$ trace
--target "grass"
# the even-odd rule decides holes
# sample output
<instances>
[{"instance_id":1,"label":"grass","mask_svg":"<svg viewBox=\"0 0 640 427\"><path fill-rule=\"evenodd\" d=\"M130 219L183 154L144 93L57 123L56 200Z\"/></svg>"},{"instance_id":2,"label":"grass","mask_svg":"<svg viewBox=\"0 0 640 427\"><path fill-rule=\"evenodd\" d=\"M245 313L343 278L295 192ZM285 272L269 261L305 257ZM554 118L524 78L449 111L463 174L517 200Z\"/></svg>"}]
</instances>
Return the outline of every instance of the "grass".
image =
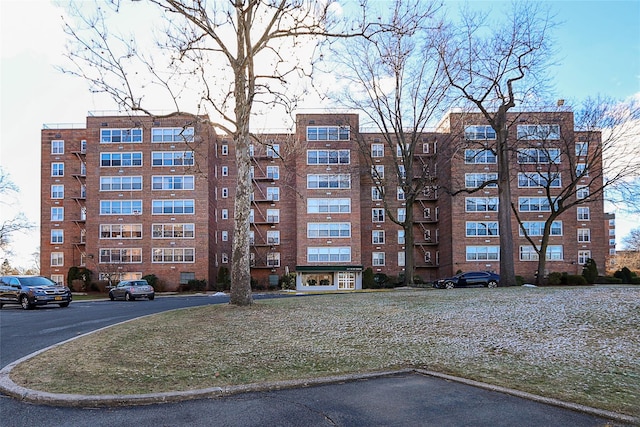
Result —
<instances>
[{"instance_id":1,"label":"grass","mask_svg":"<svg viewBox=\"0 0 640 427\"><path fill-rule=\"evenodd\" d=\"M16 367L11 374L13 381L25 387L57 393L104 394L131 394L172 391L292 379L299 379L409 367L428 369L634 416L640 415L640 288L606 287L556 288L519 288L426 290L315 296L259 301L250 307L242 308L229 305L214 305L168 312L126 323L74 341L46 352Z\"/></svg>"}]
</instances>

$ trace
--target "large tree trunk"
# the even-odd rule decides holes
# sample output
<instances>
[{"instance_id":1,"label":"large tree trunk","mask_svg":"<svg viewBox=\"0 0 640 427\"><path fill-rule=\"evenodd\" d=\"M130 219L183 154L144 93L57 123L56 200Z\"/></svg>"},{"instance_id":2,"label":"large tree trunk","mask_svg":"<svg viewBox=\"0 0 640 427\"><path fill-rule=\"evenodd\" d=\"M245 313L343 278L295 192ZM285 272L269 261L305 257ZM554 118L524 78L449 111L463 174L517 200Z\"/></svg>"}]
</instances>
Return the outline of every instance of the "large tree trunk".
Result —
<instances>
[{"instance_id":1,"label":"large tree trunk","mask_svg":"<svg viewBox=\"0 0 640 427\"><path fill-rule=\"evenodd\" d=\"M515 271L513 239L511 221L511 194L509 149L507 140L508 132L506 128L506 112L503 120L498 119L497 140L498 145L497 150L497 156L499 165L498 190L499 202L498 213L500 228L500 281L499 286L508 286L515 285Z\"/></svg>"},{"instance_id":2,"label":"large tree trunk","mask_svg":"<svg viewBox=\"0 0 640 427\"><path fill-rule=\"evenodd\" d=\"M409 286L413 284L413 278L415 270L414 247L413 213L413 202L405 204L406 214L406 219L404 223L405 239L405 274L403 282L403 286Z\"/></svg>"}]
</instances>

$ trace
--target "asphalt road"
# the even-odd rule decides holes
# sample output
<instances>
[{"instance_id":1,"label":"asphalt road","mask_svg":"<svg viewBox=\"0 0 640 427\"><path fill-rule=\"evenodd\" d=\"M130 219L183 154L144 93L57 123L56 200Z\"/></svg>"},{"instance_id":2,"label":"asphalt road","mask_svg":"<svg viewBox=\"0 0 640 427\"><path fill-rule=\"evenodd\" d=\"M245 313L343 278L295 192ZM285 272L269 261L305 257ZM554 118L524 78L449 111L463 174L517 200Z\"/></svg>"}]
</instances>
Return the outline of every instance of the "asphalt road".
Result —
<instances>
[{"instance_id":1,"label":"asphalt road","mask_svg":"<svg viewBox=\"0 0 640 427\"><path fill-rule=\"evenodd\" d=\"M0 425L4 427L61 426L275 426L583 426L604 426L623 425L606 419L493 391L416 373L404 373L377 378L303 388L247 393L227 397L143 406L95 409L42 406L24 403L0 394ZM65 309L54 307L25 311L7 306L0 310L0 366L5 365L32 352L60 341L131 318L177 308L228 302L226 297L201 296L197 297L157 297L155 301L115 302L105 301L75 302Z\"/></svg>"}]
</instances>

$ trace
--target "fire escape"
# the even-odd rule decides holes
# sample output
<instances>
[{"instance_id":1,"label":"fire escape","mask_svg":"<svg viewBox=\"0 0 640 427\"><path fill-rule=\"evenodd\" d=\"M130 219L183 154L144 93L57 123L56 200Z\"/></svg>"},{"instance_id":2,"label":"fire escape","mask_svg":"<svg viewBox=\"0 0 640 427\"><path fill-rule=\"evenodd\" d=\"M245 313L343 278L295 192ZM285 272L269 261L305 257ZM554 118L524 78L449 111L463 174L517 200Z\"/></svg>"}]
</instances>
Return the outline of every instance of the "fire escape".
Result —
<instances>
[{"instance_id":1,"label":"fire escape","mask_svg":"<svg viewBox=\"0 0 640 427\"><path fill-rule=\"evenodd\" d=\"M81 151L73 151L72 154L75 155L79 162L80 167L71 175L78 182L79 190L72 198L77 204L80 215L72 220L75 223L79 230L79 237L72 242L75 248L80 255L80 259L79 266L85 266L86 250L86 165L86 140L81 140Z\"/></svg>"},{"instance_id":2,"label":"fire escape","mask_svg":"<svg viewBox=\"0 0 640 427\"><path fill-rule=\"evenodd\" d=\"M438 197L436 183L435 153L428 148L433 146L426 142L423 145L423 151L414 153L415 165L417 172L413 175L418 179L427 180L422 191L415 200L414 207L414 245L418 250L421 256L416 258L416 267L423 268L438 268L436 256L439 236L438 235L438 210L437 201Z\"/></svg>"}]
</instances>

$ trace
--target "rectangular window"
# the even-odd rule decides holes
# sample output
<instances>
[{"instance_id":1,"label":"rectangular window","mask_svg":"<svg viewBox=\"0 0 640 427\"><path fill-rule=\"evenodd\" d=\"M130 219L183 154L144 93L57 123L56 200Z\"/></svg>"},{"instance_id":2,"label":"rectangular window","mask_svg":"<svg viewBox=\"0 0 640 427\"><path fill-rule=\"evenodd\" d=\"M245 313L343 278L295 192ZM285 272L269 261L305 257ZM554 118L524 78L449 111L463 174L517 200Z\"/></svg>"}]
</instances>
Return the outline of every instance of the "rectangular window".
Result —
<instances>
[{"instance_id":1,"label":"rectangular window","mask_svg":"<svg viewBox=\"0 0 640 427\"><path fill-rule=\"evenodd\" d=\"M486 149L465 149L464 155L466 164L497 164L497 159L496 154L492 150Z\"/></svg>"},{"instance_id":2,"label":"rectangular window","mask_svg":"<svg viewBox=\"0 0 640 427\"><path fill-rule=\"evenodd\" d=\"M52 207L51 210L51 221L57 222L65 220L64 219L64 208L62 207Z\"/></svg>"},{"instance_id":3,"label":"rectangular window","mask_svg":"<svg viewBox=\"0 0 640 427\"><path fill-rule=\"evenodd\" d=\"M398 267L404 267L406 262L405 257L405 253L404 251L400 251L399 253L398 251Z\"/></svg>"},{"instance_id":4,"label":"rectangular window","mask_svg":"<svg viewBox=\"0 0 640 427\"><path fill-rule=\"evenodd\" d=\"M351 189L351 176L348 174L309 174L307 177L307 189Z\"/></svg>"},{"instance_id":5,"label":"rectangular window","mask_svg":"<svg viewBox=\"0 0 640 427\"><path fill-rule=\"evenodd\" d=\"M279 223L279 214L280 210L278 209L267 209L267 222L270 223Z\"/></svg>"},{"instance_id":6,"label":"rectangular window","mask_svg":"<svg viewBox=\"0 0 640 427\"><path fill-rule=\"evenodd\" d=\"M279 187L267 187L267 200L272 201L278 201L280 200L279 195Z\"/></svg>"},{"instance_id":7,"label":"rectangular window","mask_svg":"<svg viewBox=\"0 0 640 427\"><path fill-rule=\"evenodd\" d=\"M100 191L138 191L142 190L142 176L100 176Z\"/></svg>"},{"instance_id":8,"label":"rectangular window","mask_svg":"<svg viewBox=\"0 0 640 427\"><path fill-rule=\"evenodd\" d=\"M269 252L271 253L267 253L267 258L266 260L267 266L272 267L279 267L280 265L280 253L274 252Z\"/></svg>"},{"instance_id":9,"label":"rectangular window","mask_svg":"<svg viewBox=\"0 0 640 427\"><path fill-rule=\"evenodd\" d=\"M100 252L99 263L104 264L119 264L142 263L142 248L102 248L98 251Z\"/></svg>"},{"instance_id":10,"label":"rectangular window","mask_svg":"<svg viewBox=\"0 0 640 427\"><path fill-rule=\"evenodd\" d=\"M157 239L191 239L195 237L195 225L192 223L158 223L152 225L152 238Z\"/></svg>"},{"instance_id":11,"label":"rectangular window","mask_svg":"<svg viewBox=\"0 0 640 427\"><path fill-rule=\"evenodd\" d=\"M371 196L373 201L381 201L382 199L382 194L381 190L377 187L372 187L371 190Z\"/></svg>"},{"instance_id":12,"label":"rectangular window","mask_svg":"<svg viewBox=\"0 0 640 427\"><path fill-rule=\"evenodd\" d=\"M194 151L152 151L152 166L194 166Z\"/></svg>"},{"instance_id":13,"label":"rectangular window","mask_svg":"<svg viewBox=\"0 0 640 427\"><path fill-rule=\"evenodd\" d=\"M195 263L195 248L152 248L152 263Z\"/></svg>"},{"instance_id":14,"label":"rectangular window","mask_svg":"<svg viewBox=\"0 0 640 427\"><path fill-rule=\"evenodd\" d=\"M551 261L563 261L563 249L562 245L548 245L546 253L546 260ZM520 246L519 251L520 261L538 261L538 254L533 247L529 246Z\"/></svg>"},{"instance_id":15,"label":"rectangular window","mask_svg":"<svg viewBox=\"0 0 640 427\"><path fill-rule=\"evenodd\" d=\"M466 261L495 261L499 260L499 246L466 246Z\"/></svg>"},{"instance_id":16,"label":"rectangular window","mask_svg":"<svg viewBox=\"0 0 640 427\"><path fill-rule=\"evenodd\" d=\"M64 154L64 140L52 140L51 143L51 154Z\"/></svg>"},{"instance_id":17,"label":"rectangular window","mask_svg":"<svg viewBox=\"0 0 640 427\"><path fill-rule=\"evenodd\" d=\"M397 221L402 223L406 221L406 209L404 208L398 208L397 211Z\"/></svg>"},{"instance_id":18,"label":"rectangular window","mask_svg":"<svg viewBox=\"0 0 640 427\"><path fill-rule=\"evenodd\" d=\"M331 199L321 199L311 198L307 200L307 214L322 213L351 213L351 199Z\"/></svg>"},{"instance_id":19,"label":"rectangular window","mask_svg":"<svg viewBox=\"0 0 640 427\"><path fill-rule=\"evenodd\" d=\"M100 239L142 239L142 224L100 224Z\"/></svg>"},{"instance_id":20,"label":"rectangular window","mask_svg":"<svg viewBox=\"0 0 640 427\"><path fill-rule=\"evenodd\" d=\"M153 175L152 178L152 190L168 190L172 191L179 190L194 190L195 185L194 182L194 175L167 175L161 176Z\"/></svg>"},{"instance_id":21,"label":"rectangular window","mask_svg":"<svg viewBox=\"0 0 640 427\"><path fill-rule=\"evenodd\" d=\"M307 126L307 141L346 141L350 140L350 130L349 126Z\"/></svg>"},{"instance_id":22,"label":"rectangular window","mask_svg":"<svg viewBox=\"0 0 640 427\"><path fill-rule=\"evenodd\" d=\"M398 185L397 190L397 200L403 201L401 200L406 200L406 198L404 190L400 187Z\"/></svg>"},{"instance_id":23,"label":"rectangular window","mask_svg":"<svg viewBox=\"0 0 640 427\"><path fill-rule=\"evenodd\" d=\"M518 173L518 188L561 188L561 177L559 172L554 173L532 172L527 173Z\"/></svg>"},{"instance_id":24,"label":"rectangular window","mask_svg":"<svg viewBox=\"0 0 640 427\"><path fill-rule=\"evenodd\" d=\"M587 156L588 152L588 147L590 145L586 142L576 142L575 147L575 155L578 156Z\"/></svg>"},{"instance_id":25,"label":"rectangular window","mask_svg":"<svg viewBox=\"0 0 640 427\"><path fill-rule=\"evenodd\" d=\"M577 199L584 199L588 198L590 194L589 187L587 186L579 186L578 188L577 186L576 195Z\"/></svg>"},{"instance_id":26,"label":"rectangular window","mask_svg":"<svg viewBox=\"0 0 640 427\"><path fill-rule=\"evenodd\" d=\"M222 209L221 212L221 219L226 220L228 219L228 209Z\"/></svg>"},{"instance_id":27,"label":"rectangular window","mask_svg":"<svg viewBox=\"0 0 640 427\"><path fill-rule=\"evenodd\" d=\"M109 152L100 153L100 163L101 167L138 167L142 166L142 152L129 152L125 153Z\"/></svg>"},{"instance_id":28,"label":"rectangular window","mask_svg":"<svg viewBox=\"0 0 640 427\"><path fill-rule=\"evenodd\" d=\"M228 166L222 166L221 171L221 175L224 176L228 176L229 174L229 170Z\"/></svg>"},{"instance_id":29,"label":"rectangular window","mask_svg":"<svg viewBox=\"0 0 640 427\"><path fill-rule=\"evenodd\" d=\"M465 126L465 139L470 140L496 140L496 132L491 126L487 125L475 125L471 126Z\"/></svg>"},{"instance_id":30,"label":"rectangular window","mask_svg":"<svg viewBox=\"0 0 640 427\"><path fill-rule=\"evenodd\" d=\"M398 238L398 244L403 245L405 244L405 231L403 230L398 230L397 236Z\"/></svg>"},{"instance_id":31,"label":"rectangular window","mask_svg":"<svg viewBox=\"0 0 640 427\"><path fill-rule=\"evenodd\" d=\"M51 232L51 238L50 243L55 244L60 244L64 243L63 230L61 229L52 229Z\"/></svg>"},{"instance_id":32,"label":"rectangular window","mask_svg":"<svg viewBox=\"0 0 640 427\"><path fill-rule=\"evenodd\" d=\"M374 209L372 209L372 222L384 222L385 218L385 214L384 209L378 208Z\"/></svg>"},{"instance_id":33,"label":"rectangular window","mask_svg":"<svg viewBox=\"0 0 640 427\"><path fill-rule=\"evenodd\" d=\"M465 173L465 188L477 188L481 187L485 183L491 181L497 181L490 184L485 185L485 188L497 188L498 173Z\"/></svg>"},{"instance_id":34,"label":"rectangular window","mask_svg":"<svg viewBox=\"0 0 640 427\"><path fill-rule=\"evenodd\" d=\"M587 177L589 176L588 169L587 165L583 163L580 163L576 164L576 177L580 178L583 177Z\"/></svg>"},{"instance_id":35,"label":"rectangular window","mask_svg":"<svg viewBox=\"0 0 640 427\"><path fill-rule=\"evenodd\" d=\"M229 148L227 144L223 144L221 147L221 154L226 156L227 155L229 154Z\"/></svg>"},{"instance_id":36,"label":"rectangular window","mask_svg":"<svg viewBox=\"0 0 640 427\"><path fill-rule=\"evenodd\" d=\"M380 158L384 156L384 145L382 144L372 144L371 147L371 157L374 158Z\"/></svg>"},{"instance_id":37,"label":"rectangular window","mask_svg":"<svg viewBox=\"0 0 640 427\"><path fill-rule=\"evenodd\" d=\"M194 142L194 127L164 127L162 128L152 128L151 130L153 143L159 143L168 142L172 143L189 142Z\"/></svg>"},{"instance_id":38,"label":"rectangular window","mask_svg":"<svg viewBox=\"0 0 640 427\"><path fill-rule=\"evenodd\" d=\"M582 265L586 264L587 260L591 258L591 251L585 250L583 251L578 251L578 265Z\"/></svg>"},{"instance_id":39,"label":"rectangular window","mask_svg":"<svg viewBox=\"0 0 640 427\"><path fill-rule=\"evenodd\" d=\"M351 262L351 247L335 247L307 247L307 262Z\"/></svg>"},{"instance_id":40,"label":"rectangular window","mask_svg":"<svg viewBox=\"0 0 640 427\"><path fill-rule=\"evenodd\" d=\"M517 138L520 140L560 140L560 126L556 124L537 124L535 125L517 125Z\"/></svg>"},{"instance_id":41,"label":"rectangular window","mask_svg":"<svg viewBox=\"0 0 640 427\"><path fill-rule=\"evenodd\" d=\"M586 221L590 220L590 208L588 207L578 207L577 210L577 219L580 221Z\"/></svg>"},{"instance_id":42,"label":"rectangular window","mask_svg":"<svg viewBox=\"0 0 640 427\"><path fill-rule=\"evenodd\" d=\"M384 244L385 242L385 232L382 230L373 230L372 233L372 243L375 244Z\"/></svg>"},{"instance_id":43,"label":"rectangular window","mask_svg":"<svg viewBox=\"0 0 640 427\"><path fill-rule=\"evenodd\" d=\"M280 158L280 155L279 144L273 144L268 146L267 147L266 152L266 156L273 159L276 158Z\"/></svg>"},{"instance_id":44,"label":"rectangular window","mask_svg":"<svg viewBox=\"0 0 640 427\"><path fill-rule=\"evenodd\" d=\"M351 238L351 228L350 223L307 223L307 238Z\"/></svg>"},{"instance_id":45,"label":"rectangular window","mask_svg":"<svg viewBox=\"0 0 640 427\"><path fill-rule=\"evenodd\" d=\"M228 231L221 231L221 241L225 242L228 241L228 235L229 235ZM252 242L251 244L253 244Z\"/></svg>"},{"instance_id":46,"label":"rectangular window","mask_svg":"<svg viewBox=\"0 0 640 427\"><path fill-rule=\"evenodd\" d=\"M100 200L100 215L137 215L142 214L142 200Z\"/></svg>"},{"instance_id":47,"label":"rectangular window","mask_svg":"<svg viewBox=\"0 0 640 427\"><path fill-rule=\"evenodd\" d=\"M228 198L229 196L229 192L228 188L225 187L221 189L221 197L224 198Z\"/></svg>"},{"instance_id":48,"label":"rectangular window","mask_svg":"<svg viewBox=\"0 0 640 427\"><path fill-rule=\"evenodd\" d=\"M350 164L350 150L307 150L307 165L325 165Z\"/></svg>"},{"instance_id":49,"label":"rectangular window","mask_svg":"<svg viewBox=\"0 0 640 427\"><path fill-rule=\"evenodd\" d=\"M469 197L465 199L465 206L466 212L498 212L498 197Z\"/></svg>"},{"instance_id":50,"label":"rectangular window","mask_svg":"<svg viewBox=\"0 0 640 427\"><path fill-rule=\"evenodd\" d=\"M64 266L64 253L62 252L52 252L50 257L51 263L50 263L52 267L60 267Z\"/></svg>"},{"instance_id":51,"label":"rectangular window","mask_svg":"<svg viewBox=\"0 0 640 427\"><path fill-rule=\"evenodd\" d=\"M561 156L560 149L552 148L540 149L542 148L529 148L525 149L519 149L517 155L518 163L523 164L559 164L561 161Z\"/></svg>"},{"instance_id":52,"label":"rectangular window","mask_svg":"<svg viewBox=\"0 0 640 427\"><path fill-rule=\"evenodd\" d=\"M590 229L578 229L577 232L578 238L578 242L585 243L590 242Z\"/></svg>"},{"instance_id":53,"label":"rectangular window","mask_svg":"<svg viewBox=\"0 0 640 427\"><path fill-rule=\"evenodd\" d=\"M519 212L551 212L551 207L549 201L546 197L520 197L518 202L519 204Z\"/></svg>"},{"instance_id":54,"label":"rectangular window","mask_svg":"<svg viewBox=\"0 0 640 427\"><path fill-rule=\"evenodd\" d=\"M101 129L100 134L100 143L142 143L142 128L133 128L131 129Z\"/></svg>"},{"instance_id":55,"label":"rectangular window","mask_svg":"<svg viewBox=\"0 0 640 427\"><path fill-rule=\"evenodd\" d=\"M525 232L530 237L538 237L543 236L544 230L544 222L540 221L526 221L522 223L524 230L520 226L519 231L519 236L525 236ZM563 236L563 228L562 221L555 221L551 224L550 233L551 236Z\"/></svg>"},{"instance_id":56,"label":"rectangular window","mask_svg":"<svg viewBox=\"0 0 640 427\"><path fill-rule=\"evenodd\" d=\"M51 185L51 199L64 199L64 185Z\"/></svg>"},{"instance_id":57,"label":"rectangular window","mask_svg":"<svg viewBox=\"0 0 640 427\"><path fill-rule=\"evenodd\" d=\"M60 177L64 176L64 163L52 163L51 166L51 176L56 177Z\"/></svg>"},{"instance_id":58,"label":"rectangular window","mask_svg":"<svg viewBox=\"0 0 640 427\"><path fill-rule=\"evenodd\" d=\"M267 166L266 169L267 178L270 179L274 180L278 180L279 178L279 166Z\"/></svg>"},{"instance_id":59,"label":"rectangular window","mask_svg":"<svg viewBox=\"0 0 640 427\"><path fill-rule=\"evenodd\" d=\"M470 222L466 222L466 237L473 237L480 236L484 237L491 236L499 236L498 221L484 222L472 222L468 221Z\"/></svg>"},{"instance_id":60,"label":"rectangular window","mask_svg":"<svg viewBox=\"0 0 640 427\"><path fill-rule=\"evenodd\" d=\"M267 231L267 243L270 245L279 245L280 243L280 231L276 230L271 230Z\"/></svg>"},{"instance_id":61,"label":"rectangular window","mask_svg":"<svg viewBox=\"0 0 640 427\"><path fill-rule=\"evenodd\" d=\"M152 214L156 215L161 214L169 214L178 215L195 214L195 204L193 199L189 200L190 199L179 199L173 200L152 200Z\"/></svg>"},{"instance_id":62,"label":"rectangular window","mask_svg":"<svg viewBox=\"0 0 640 427\"><path fill-rule=\"evenodd\" d=\"M384 266L385 264L385 253L383 252L373 252L372 255L372 265L375 266Z\"/></svg>"}]
</instances>

